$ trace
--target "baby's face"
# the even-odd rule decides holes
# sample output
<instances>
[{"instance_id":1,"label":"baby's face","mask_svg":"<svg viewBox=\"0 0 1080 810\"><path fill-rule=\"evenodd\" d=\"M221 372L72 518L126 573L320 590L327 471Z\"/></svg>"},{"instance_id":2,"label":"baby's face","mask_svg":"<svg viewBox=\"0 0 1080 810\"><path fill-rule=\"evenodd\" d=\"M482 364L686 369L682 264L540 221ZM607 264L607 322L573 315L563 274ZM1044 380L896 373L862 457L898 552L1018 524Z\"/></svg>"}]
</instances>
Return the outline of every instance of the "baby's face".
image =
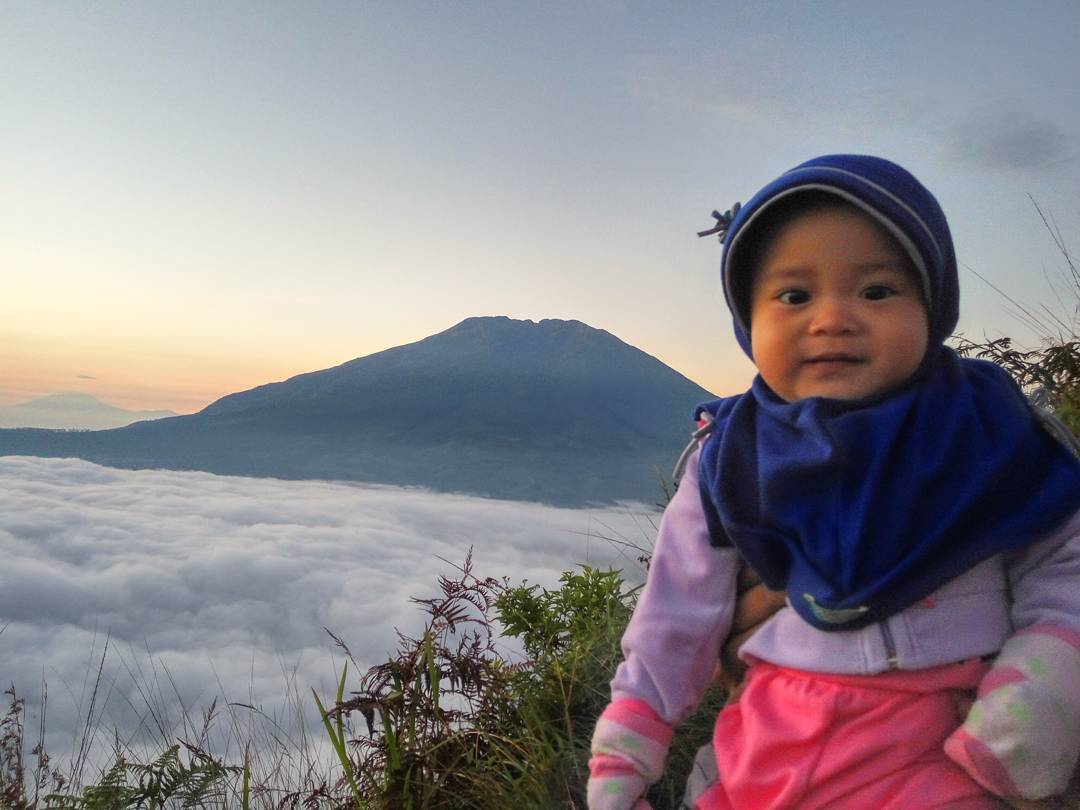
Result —
<instances>
[{"instance_id":1,"label":"baby's face","mask_svg":"<svg viewBox=\"0 0 1080 810\"><path fill-rule=\"evenodd\" d=\"M841 399L859 399L888 391L906 381L921 364L928 345L928 319L917 280L904 253L884 229L869 216L850 208L828 207L803 213L781 228L761 254L751 293L751 341L754 360L763 379L778 396L790 402L813 396Z\"/></svg>"}]
</instances>

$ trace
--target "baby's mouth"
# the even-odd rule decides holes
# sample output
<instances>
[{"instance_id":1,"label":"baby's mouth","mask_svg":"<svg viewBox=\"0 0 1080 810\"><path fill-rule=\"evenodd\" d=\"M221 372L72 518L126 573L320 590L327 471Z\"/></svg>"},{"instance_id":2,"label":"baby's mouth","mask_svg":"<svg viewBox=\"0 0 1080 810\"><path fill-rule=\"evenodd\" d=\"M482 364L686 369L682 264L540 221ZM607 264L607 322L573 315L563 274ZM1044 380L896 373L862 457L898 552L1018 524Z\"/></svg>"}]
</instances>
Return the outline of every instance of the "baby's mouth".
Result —
<instances>
[{"instance_id":1,"label":"baby's mouth","mask_svg":"<svg viewBox=\"0 0 1080 810\"><path fill-rule=\"evenodd\" d=\"M865 362L866 358L852 354L836 352L838 353L826 353L808 358L804 360L804 364L825 366L832 365L841 366L853 364L857 364Z\"/></svg>"}]
</instances>

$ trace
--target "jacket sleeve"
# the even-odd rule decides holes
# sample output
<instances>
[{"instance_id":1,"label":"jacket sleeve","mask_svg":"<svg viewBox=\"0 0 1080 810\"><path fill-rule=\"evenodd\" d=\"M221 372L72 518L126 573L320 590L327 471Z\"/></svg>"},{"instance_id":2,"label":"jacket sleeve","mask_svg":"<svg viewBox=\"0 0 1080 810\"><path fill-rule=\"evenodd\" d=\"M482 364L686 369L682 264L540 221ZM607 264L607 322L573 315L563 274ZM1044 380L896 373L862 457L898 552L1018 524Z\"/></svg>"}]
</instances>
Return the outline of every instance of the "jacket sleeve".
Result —
<instances>
[{"instance_id":1,"label":"jacket sleeve","mask_svg":"<svg viewBox=\"0 0 1080 810\"><path fill-rule=\"evenodd\" d=\"M1080 512L1048 537L1005 559L1013 601L1011 611L1015 632L1006 642L989 672L980 683L977 699L964 724L946 743L946 752L986 788L1005 798L1039 799L1064 792L1080 757L1080 589Z\"/></svg>"},{"instance_id":2,"label":"jacket sleeve","mask_svg":"<svg viewBox=\"0 0 1080 810\"><path fill-rule=\"evenodd\" d=\"M690 457L685 476L662 517L645 585L621 642L624 658L611 682L612 700L599 721L593 737L589 808L633 808L647 786L660 778L673 727L687 718L699 703L710 682L717 662L720 643L728 632L734 608L737 561L735 549L711 547L700 497L698 472L699 452Z\"/></svg>"},{"instance_id":3,"label":"jacket sleeve","mask_svg":"<svg viewBox=\"0 0 1080 810\"><path fill-rule=\"evenodd\" d=\"M695 451L680 486L663 516L644 588L621 642L624 657L611 684L613 699L638 698L649 704L665 722L676 726L694 711L709 685L718 660L719 645L728 632L735 605L735 581L738 563L735 549L712 547L699 494L698 455Z\"/></svg>"}]
</instances>

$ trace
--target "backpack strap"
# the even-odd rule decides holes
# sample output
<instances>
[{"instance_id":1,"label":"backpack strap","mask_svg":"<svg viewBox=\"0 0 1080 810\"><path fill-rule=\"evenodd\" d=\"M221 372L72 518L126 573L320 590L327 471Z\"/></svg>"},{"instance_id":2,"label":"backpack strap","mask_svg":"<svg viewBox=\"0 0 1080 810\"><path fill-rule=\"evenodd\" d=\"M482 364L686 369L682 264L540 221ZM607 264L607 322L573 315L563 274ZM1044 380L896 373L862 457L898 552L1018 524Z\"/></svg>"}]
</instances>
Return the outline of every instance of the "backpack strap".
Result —
<instances>
[{"instance_id":1,"label":"backpack strap","mask_svg":"<svg viewBox=\"0 0 1080 810\"><path fill-rule=\"evenodd\" d=\"M690 457L703 438L711 434L715 428L715 418L706 410L701 410L699 417L698 427L692 434L689 442L680 455L675 465L672 476L673 480L673 486L677 489L683 476Z\"/></svg>"}]
</instances>

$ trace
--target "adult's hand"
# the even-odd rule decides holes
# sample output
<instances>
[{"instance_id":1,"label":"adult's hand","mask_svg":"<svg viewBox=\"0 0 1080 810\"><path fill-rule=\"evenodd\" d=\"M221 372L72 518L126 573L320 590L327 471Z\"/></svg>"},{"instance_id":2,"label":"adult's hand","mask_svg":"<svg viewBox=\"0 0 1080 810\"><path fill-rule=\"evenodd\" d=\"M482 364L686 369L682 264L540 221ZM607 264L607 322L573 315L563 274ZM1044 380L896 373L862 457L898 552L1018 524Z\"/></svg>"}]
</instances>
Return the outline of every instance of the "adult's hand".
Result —
<instances>
[{"instance_id":1,"label":"adult's hand","mask_svg":"<svg viewBox=\"0 0 1080 810\"><path fill-rule=\"evenodd\" d=\"M728 638L723 644L715 678L728 694L729 703L738 698L747 666L736 657L739 647L756 632L758 628L786 603L786 592L769 590L752 569L744 564L740 569L737 580L737 599L732 629Z\"/></svg>"}]
</instances>

